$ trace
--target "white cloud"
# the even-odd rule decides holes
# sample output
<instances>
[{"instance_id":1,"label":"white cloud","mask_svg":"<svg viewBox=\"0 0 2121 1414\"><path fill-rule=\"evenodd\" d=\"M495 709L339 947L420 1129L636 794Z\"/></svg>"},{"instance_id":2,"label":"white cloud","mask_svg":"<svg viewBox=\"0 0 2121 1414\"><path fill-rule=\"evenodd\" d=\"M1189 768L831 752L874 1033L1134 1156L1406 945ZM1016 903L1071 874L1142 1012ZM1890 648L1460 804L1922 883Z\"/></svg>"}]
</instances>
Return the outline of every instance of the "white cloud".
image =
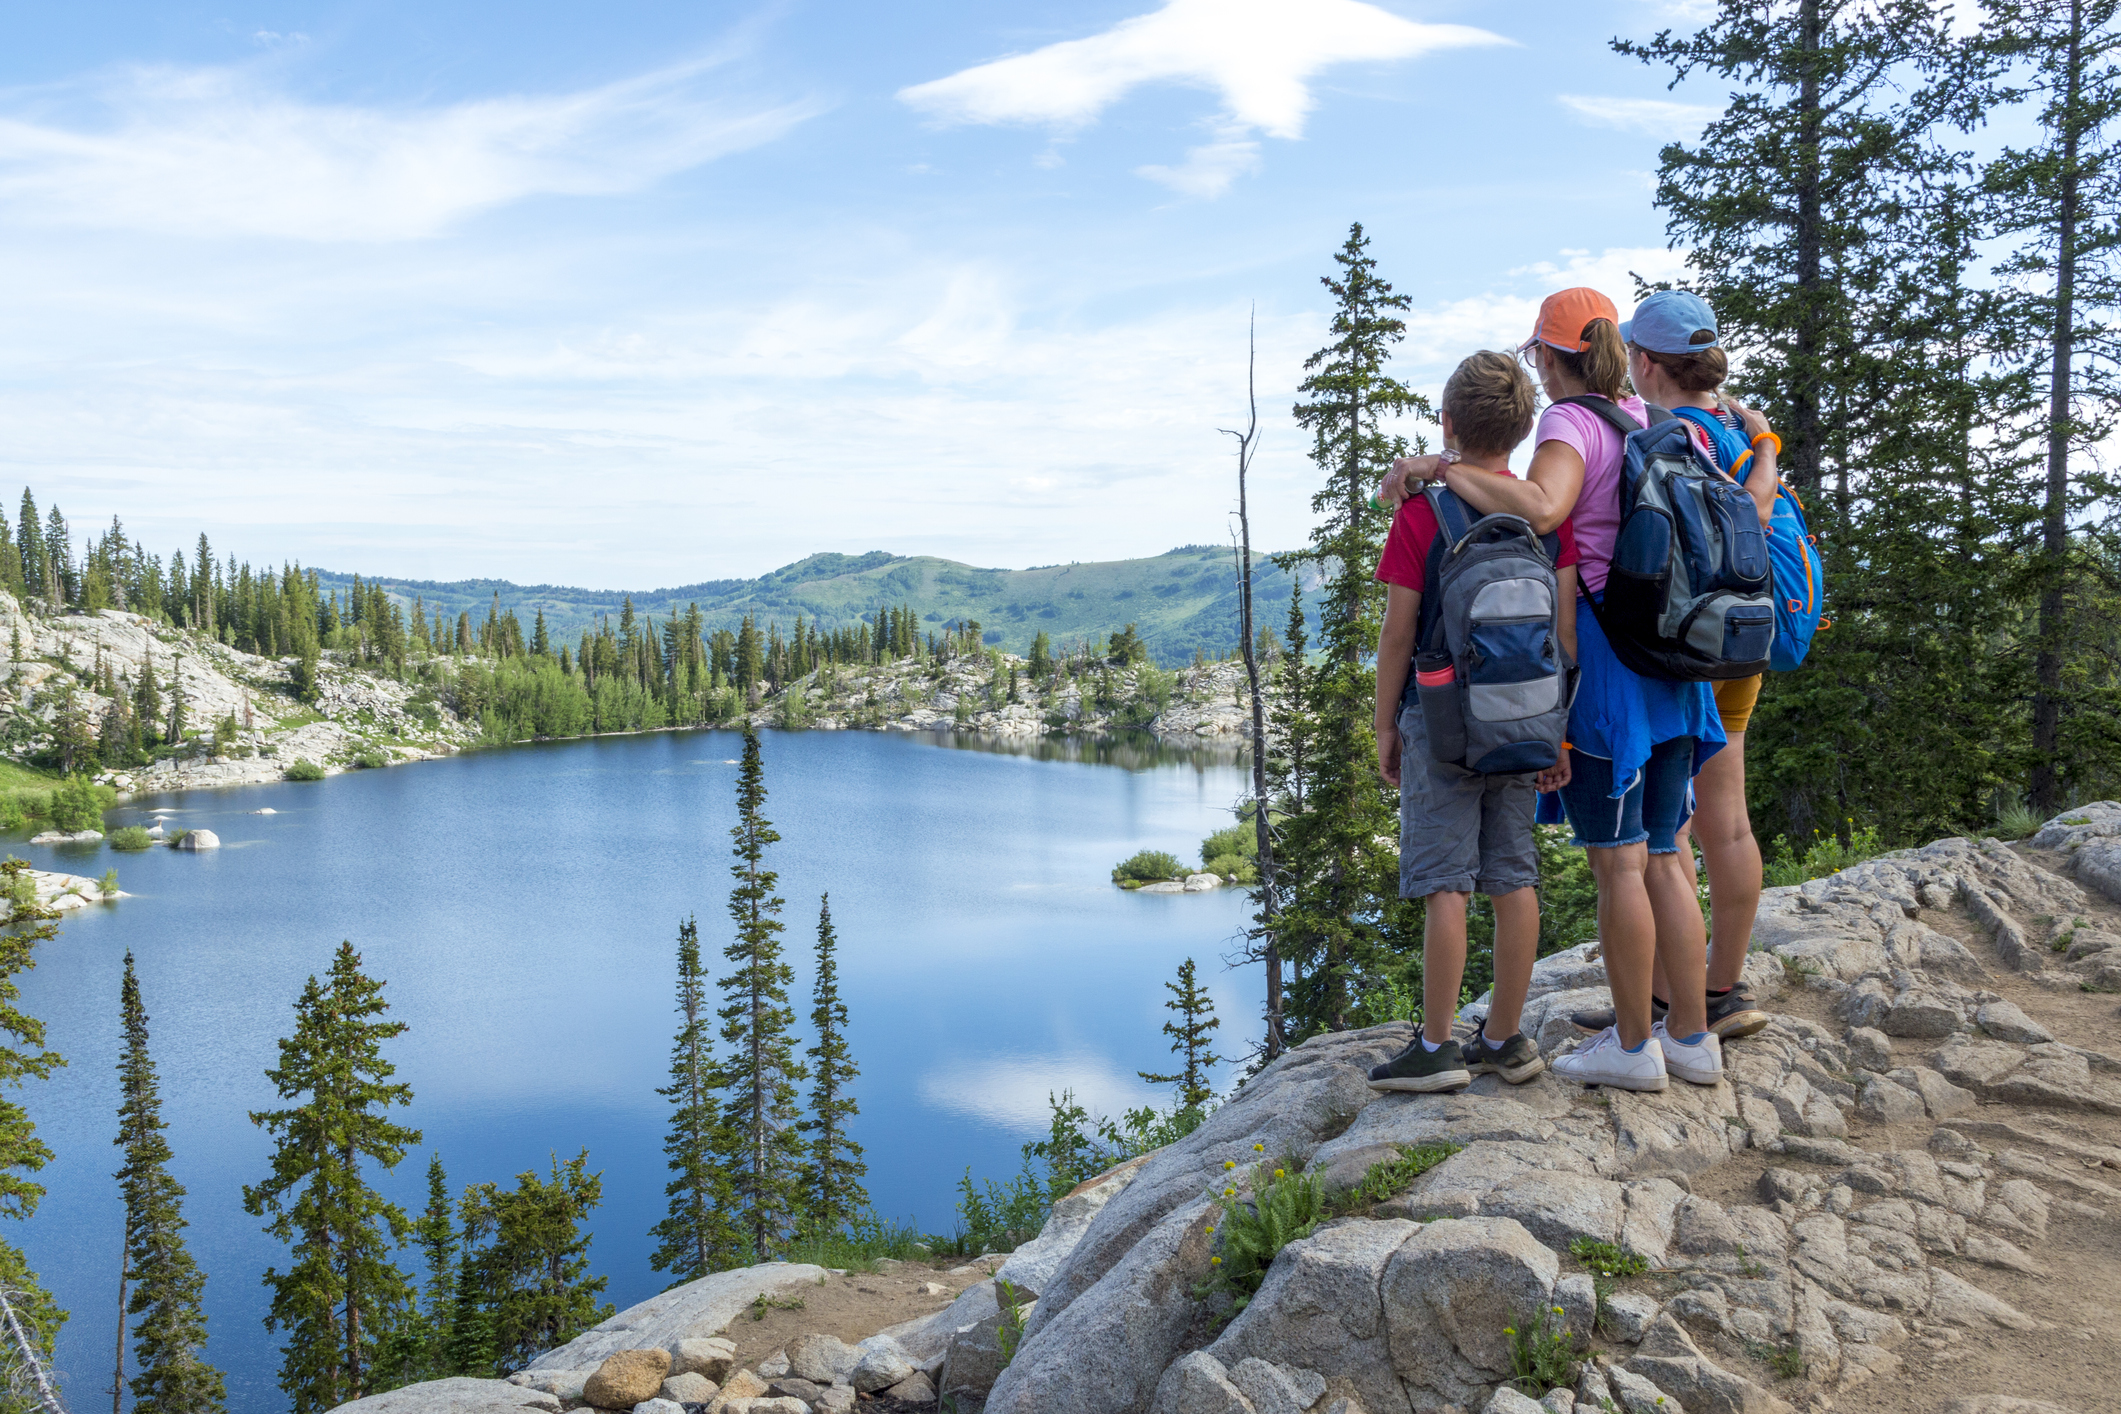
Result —
<instances>
[{"instance_id":1,"label":"white cloud","mask_svg":"<svg viewBox=\"0 0 2121 1414\"><path fill-rule=\"evenodd\" d=\"M272 88L263 69L138 67L112 71L58 96L97 113L94 126L26 115L0 116L0 196L18 219L206 237L257 236L329 241L391 241L432 236L473 213L535 195L595 195L630 191L713 158L771 141L822 108L815 101L744 105L706 92L705 78L723 59L700 60L573 93L474 100L441 107L388 109L307 103Z\"/></svg>"},{"instance_id":2,"label":"white cloud","mask_svg":"<svg viewBox=\"0 0 2121 1414\"><path fill-rule=\"evenodd\" d=\"M1697 135L1701 127L1718 116L1722 110L1715 107L1682 103L1668 100L1563 94L1558 96L1559 103L1588 125L1642 133L1654 137L1685 139Z\"/></svg>"},{"instance_id":3,"label":"white cloud","mask_svg":"<svg viewBox=\"0 0 2121 1414\"><path fill-rule=\"evenodd\" d=\"M1189 149L1184 163L1178 166L1146 165L1135 169L1137 175L1153 180L1185 195L1212 198L1222 195L1236 178L1257 171L1260 165L1260 143L1240 137L1225 137L1217 141Z\"/></svg>"},{"instance_id":4,"label":"white cloud","mask_svg":"<svg viewBox=\"0 0 2121 1414\"><path fill-rule=\"evenodd\" d=\"M985 1058L950 1069L933 1071L921 1078L918 1092L925 1103L953 1114L984 1120L1016 1134L1044 1133L1051 1123L1050 1097L1072 1090L1076 1102L1093 1115L1118 1116L1130 1108L1163 1103L1165 1096L1098 1054L1079 1054L999 1059Z\"/></svg>"},{"instance_id":5,"label":"white cloud","mask_svg":"<svg viewBox=\"0 0 2121 1414\"><path fill-rule=\"evenodd\" d=\"M1510 43L1496 34L1466 26L1415 23L1358 0L1168 0L1164 7L1087 38L1067 41L979 65L899 91L900 99L943 122L960 124L1039 123L1066 129L1084 126L1139 86L1169 82L1212 90L1222 99L1225 132L1218 142L1192 149L1184 165L1139 167L1138 173L1188 194L1213 197L1257 164L1257 144L1244 139L1254 131L1287 140L1300 138L1314 101L1310 80L1337 63L1401 60L1451 48Z\"/></svg>"}]
</instances>

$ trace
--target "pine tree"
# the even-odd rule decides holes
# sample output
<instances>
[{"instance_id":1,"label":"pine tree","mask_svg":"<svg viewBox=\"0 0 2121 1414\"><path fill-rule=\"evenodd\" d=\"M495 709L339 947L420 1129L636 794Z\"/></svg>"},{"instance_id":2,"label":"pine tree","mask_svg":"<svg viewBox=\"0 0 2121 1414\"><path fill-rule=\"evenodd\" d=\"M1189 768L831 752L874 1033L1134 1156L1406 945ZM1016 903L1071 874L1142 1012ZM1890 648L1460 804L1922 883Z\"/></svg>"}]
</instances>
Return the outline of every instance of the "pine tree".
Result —
<instances>
[{"instance_id":1,"label":"pine tree","mask_svg":"<svg viewBox=\"0 0 2121 1414\"><path fill-rule=\"evenodd\" d=\"M802 1181L805 1202L804 1223L810 1232L821 1235L839 1233L868 1208L862 1146L847 1133L846 1124L860 1112L848 1085L860 1074L847 1043L848 1010L840 995L837 971L837 941L830 912L828 895L821 896L811 1023L817 1041L805 1053L813 1059L809 1117L798 1128L810 1136Z\"/></svg>"},{"instance_id":2,"label":"pine tree","mask_svg":"<svg viewBox=\"0 0 2121 1414\"><path fill-rule=\"evenodd\" d=\"M1307 359L1294 419L1314 436L1310 456L1326 480L1311 502L1319 518L1306 549L1279 558L1285 568L1312 566L1323 579L1318 593L1321 659L1306 681L1306 709L1317 737L1305 799L1283 825L1281 951L1303 968L1303 981L1287 994L1289 1040L1355 1024L1354 999L1360 980L1386 967L1411 935L1411 909L1397 898L1396 801L1374 772L1374 669L1367 663L1377 639L1383 588L1373 577L1391 514L1372 502L1372 491L1394 458L1410 450L1404 438L1383 431L1385 417L1431 416L1427 401L1384 370L1389 351L1405 336L1399 315L1411 302L1378 277L1362 227L1356 223L1335 259L1341 274L1321 280L1336 300L1331 343Z\"/></svg>"},{"instance_id":3,"label":"pine tree","mask_svg":"<svg viewBox=\"0 0 2121 1414\"><path fill-rule=\"evenodd\" d=\"M326 984L311 976L295 1006L295 1033L280 1042L280 1064L265 1073L289 1108L251 1113L251 1121L277 1137L270 1177L243 1190L246 1212L271 1217L264 1231L292 1245L294 1264L285 1272L269 1268L263 1280L272 1293L266 1328L287 1331L279 1380L298 1414L314 1414L371 1392L371 1357L393 1314L411 1300L411 1283L389 1257L388 1248L409 1238L413 1227L403 1209L376 1194L362 1170L363 1161L391 1170L421 1134L389 1120L388 1110L411 1103L411 1086L389 1081L396 1069L382 1054L383 1043L403 1032L404 1023L384 1020L383 984L365 975L350 941L338 948Z\"/></svg>"},{"instance_id":4,"label":"pine tree","mask_svg":"<svg viewBox=\"0 0 2121 1414\"><path fill-rule=\"evenodd\" d=\"M713 1095L725 1082L712 1049L712 1029L705 1015L706 977L702 968L695 920L689 919L678 928L678 1012L685 1020L674 1041L669 1086L657 1090L673 1104L665 1150L672 1176L665 1189L669 1202L669 1215L650 1230L659 1243L651 1258L651 1270L670 1272L674 1287L721 1269L733 1261L742 1241L731 1220L734 1196L725 1162L730 1145Z\"/></svg>"},{"instance_id":5,"label":"pine tree","mask_svg":"<svg viewBox=\"0 0 2121 1414\"><path fill-rule=\"evenodd\" d=\"M17 547L26 586L32 595L45 595L46 576L42 533L40 529L41 517L30 489L25 486L16 525Z\"/></svg>"},{"instance_id":6,"label":"pine tree","mask_svg":"<svg viewBox=\"0 0 2121 1414\"><path fill-rule=\"evenodd\" d=\"M1138 1073L1141 1079L1152 1084L1169 1084L1177 1087L1177 1110L1200 1112L1215 1095L1209 1072L1227 1059L1214 1053L1211 1033L1220 1027L1220 1019L1215 1016L1212 997L1198 984L1195 961L1189 957L1179 966L1177 982L1164 984L1174 997L1165 1007L1179 1014L1179 1021L1163 1023L1162 1031L1173 1038L1171 1050L1183 1057L1184 1063L1177 1074Z\"/></svg>"},{"instance_id":7,"label":"pine tree","mask_svg":"<svg viewBox=\"0 0 2121 1414\"><path fill-rule=\"evenodd\" d=\"M57 937L56 913L37 904L28 864L12 857L0 863L0 897L8 910L0 929L0 1217L25 1220L33 1214L46 1190L27 1176L41 1170L54 1155L37 1134L28 1110L11 1095L31 1079L45 1080L65 1060L46 1047L44 1023L21 1010L19 975L35 966L37 945ZM0 1285L45 1368L49 1368L58 1331L69 1316L42 1286L21 1250L0 1239ZM0 1414L27 1414L39 1406L32 1393L0 1389Z\"/></svg>"},{"instance_id":8,"label":"pine tree","mask_svg":"<svg viewBox=\"0 0 2121 1414\"><path fill-rule=\"evenodd\" d=\"M149 1050L148 1016L141 998L132 955L126 952L121 985L121 1022L125 1045L118 1067L121 1085L120 1126L115 1143L124 1150L124 1163L116 1175L124 1203L125 1256L121 1276L121 1312L139 1318L132 1331L140 1367L129 1383L136 1414L218 1414L225 1404L223 1375L200 1357L208 1335L202 1303L204 1280L184 1242L183 1189L167 1170L172 1157L160 1113L158 1075ZM124 1380L123 1316L115 1386Z\"/></svg>"},{"instance_id":9,"label":"pine tree","mask_svg":"<svg viewBox=\"0 0 2121 1414\"><path fill-rule=\"evenodd\" d=\"M724 955L736 969L718 982L726 1001L719 1011L723 1040L730 1048L721 1077L727 1093L721 1123L732 1132L736 1160L730 1174L740 1229L756 1261L766 1261L780 1245L799 1209L797 1185L803 1146L796 1128L798 1084L805 1076L795 1057L787 990L794 974L782 958L776 873L763 867L766 849L781 838L762 814L766 796L760 743L756 730L746 722L738 786L739 821L732 829L735 859L729 908L736 932Z\"/></svg>"},{"instance_id":10,"label":"pine tree","mask_svg":"<svg viewBox=\"0 0 2121 1414\"><path fill-rule=\"evenodd\" d=\"M2121 113L2121 7L2115 0L1988 0L1982 30L1987 47L2016 66L2010 99L2034 101L2039 134L2030 147L2005 149L1983 172L1995 234L2012 245L1999 269L2004 293L1998 353L2022 391L2005 435L2034 449L2039 469L2039 538L2029 585L2036 597L2028 803L2043 819L2060 809L2082 771L2121 749L2121 725L2107 668L2102 676L2077 622L2081 602L2100 577L2102 554L2072 529L2091 511L2113 524L2112 499L2121 482L2102 470L2095 448L2114 430L2121 384L2114 371L2117 314L2121 314L2121 158L2109 129Z\"/></svg>"},{"instance_id":11,"label":"pine tree","mask_svg":"<svg viewBox=\"0 0 2121 1414\"><path fill-rule=\"evenodd\" d=\"M171 745L178 745L184 740L187 727L187 700L183 689L181 672L182 660L180 655L175 661L170 686L168 722L164 735L165 741Z\"/></svg>"},{"instance_id":12,"label":"pine tree","mask_svg":"<svg viewBox=\"0 0 2121 1414\"><path fill-rule=\"evenodd\" d=\"M609 1317L615 1308L598 1300L609 1278L586 1276L592 1234L582 1229L585 1219L601 1202L601 1175L586 1172L586 1149L564 1166L553 1156L549 1182L530 1170L518 1175L515 1190L505 1192L490 1182L467 1188L461 1206L465 1242L482 1300L492 1314L493 1351L502 1367L518 1368Z\"/></svg>"}]
</instances>

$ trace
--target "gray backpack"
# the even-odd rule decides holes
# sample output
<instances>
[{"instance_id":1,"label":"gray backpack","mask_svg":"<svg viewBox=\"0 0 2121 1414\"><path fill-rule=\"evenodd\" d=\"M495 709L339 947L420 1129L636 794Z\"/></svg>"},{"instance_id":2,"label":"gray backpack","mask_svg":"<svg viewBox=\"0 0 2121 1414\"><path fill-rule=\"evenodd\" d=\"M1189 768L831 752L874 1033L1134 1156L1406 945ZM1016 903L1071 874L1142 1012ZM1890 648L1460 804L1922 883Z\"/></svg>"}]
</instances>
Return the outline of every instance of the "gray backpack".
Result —
<instances>
[{"instance_id":1,"label":"gray backpack","mask_svg":"<svg viewBox=\"0 0 2121 1414\"><path fill-rule=\"evenodd\" d=\"M1579 671L1562 646L1559 630L1558 536L1539 537L1522 517L1500 514L1475 517L1456 495L1434 481L1424 489L1440 529L1428 553L1410 689L1417 693L1433 758L1479 774L1521 774L1549 768L1559 761Z\"/></svg>"}]
</instances>

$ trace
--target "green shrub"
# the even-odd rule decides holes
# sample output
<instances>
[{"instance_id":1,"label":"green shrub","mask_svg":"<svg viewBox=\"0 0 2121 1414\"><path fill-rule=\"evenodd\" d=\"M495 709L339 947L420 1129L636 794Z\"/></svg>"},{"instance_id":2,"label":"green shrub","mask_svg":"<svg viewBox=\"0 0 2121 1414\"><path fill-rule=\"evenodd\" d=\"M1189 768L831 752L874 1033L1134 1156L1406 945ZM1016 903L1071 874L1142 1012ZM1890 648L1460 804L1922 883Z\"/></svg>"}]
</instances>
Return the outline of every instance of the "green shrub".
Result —
<instances>
[{"instance_id":1,"label":"green shrub","mask_svg":"<svg viewBox=\"0 0 2121 1414\"><path fill-rule=\"evenodd\" d=\"M1208 872L1214 873L1226 880L1248 885L1258 883L1258 870L1255 860L1234 854L1225 854L1206 860L1204 866Z\"/></svg>"},{"instance_id":2,"label":"green shrub","mask_svg":"<svg viewBox=\"0 0 2121 1414\"><path fill-rule=\"evenodd\" d=\"M1243 821L1210 834L1201 842L1200 853L1203 863L1215 872L1211 861L1226 856L1257 860L1257 844L1256 831L1250 821Z\"/></svg>"},{"instance_id":3,"label":"green shrub","mask_svg":"<svg viewBox=\"0 0 2121 1414\"><path fill-rule=\"evenodd\" d=\"M10 792L0 796L0 829L12 830L24 827L28 821L28 814L18 793Z\"/></svg>"},{"instance_id":4,"label":"green shrub","mask_svg":"<svg viewBox=\"0 0 2121 1414\"><path fill-rule=\"evenodd\" d=\"M71 832L101 829L104 802L95 785L85 776L75 775L67 778L51 795L49 818L55 829Z\"/></svg>"},{"instance_id":5,"label":"green shrub","mask_svg":"<svg viewBox=\"0 0 2121 1414\"><path fill-rule=\"evenodd\" d=\"M1209 1195L1216 1205L1207 1233L1220 1239L1211 1261L1211 1276L1199 1296L1219 1291L1230 1297L1232 1314L1242 1311L1259 1289L1276 1255L1290 1243L1311 1236L1325 1212L1321 1180L1297 1170L1293 1160L1285 1159L1276 1165L1263 1160L1254 1168L1251 1180L1252 1198L1249 1203L1239 1198L1234 1163L1226 1163L1226 1184Z\"/></svg>"},{"instance_id":6,"label":"green shrub","mask_svg":"<svg viewBox=\"0 0 2121 1414\"><path fill-rule=\"evenodd\" d=\"M113 868L108 870L102 875L98 885L100 894L107 899L115 896L119 891L117 871Z\"/></svg>"},{"instance_id":7,"label":"green shrub","mask_svg":"<svg viewBox=\"0 0 2121 1414\"><path fill-rule=\"evenodd\" d=\"M1599 1276L1614 1278L1640 1276L1648 1271L1647 1259L1641 1255L1629 1252L1612 1243L1579 1236L1570 1243L1569 1253L1588 1270Z\"/></svg>"},{"instance_id":8,"label":"green shrub","mask_svg":"<svg viewBox=\"0 0 2121 1414\"><path fill-rule=\"evenodd\" d=\"M1770 850L1764 871L1766 887L1796 885L1832 874L1885 852L1876 826L1867 826L1860 829L1851 828L1850 843L1843 845L1837 836L1814 833L1812 841L1800 856L1786 837L1778 836Z\"/></svg>"},{"instance_id":9,"label":"green shrub","mask_svg":"<svg viewBox=\"0 0 2121 1414\"><path fill-rule=\"evenodd\" d=\"M351 765L357 769L378 769L387 766L390 759L379 751L371 749L355 754L351 760Z\"/></svg>"},{"instance_id":10,"label":"green shrub","mask_svg":"<svg viewBox=\"0 0 2121 1414\"><path fill-rule=\"evenodd\" d=\"M2004 840L2017 840L2026 838L2037 832L2045 822L2024 802L2015 802L1998 811L1994 823L1994 831L1997 838Z\"/></svg>"},{"instance_id":11,"label":"green shrub","mask_svg":"<svg viewBox=\"0 0 2121 1414\"><path fill-rule=\"evenodd\" d=\"M1176 857L1166 851L1142 850L1113 869L1112 874L1113 881L1122 885L1181 879L1187 871Z\"/></svg>"},{"instance_id":12,"label":"green shrub","mask_svg":"<svg viewBox=\"0 0 2121 1414\"><path fill-rule=\"evenodd\" d=\"M305 758L299 758L285 769L284 776L288 781L305 782L318 781L325 778L326 772L322 766Z\"/></svg>"},{"instance_id":13,"label":"green shrub","mask_svg":"<svg viewBox=\"0 0 2121 1414\"><path fill-rule=\"evenodd\" d=\"M169 835L166 840L167 846L174 849L180 845L190 832L185 830L177 830Z\"/></svg>"},{"instance_id":14,"label":"green shrub","mask_svg":"<svg viewBox=\"0 0 2121 1414\"><path fill-rule=\"evenodd\" d=\"M135 825L124 827L112 833L108 838L108 842L113 849L130 852L143 851L152 847L154 839L144 827Z\"/></svg>"}]
</instances>

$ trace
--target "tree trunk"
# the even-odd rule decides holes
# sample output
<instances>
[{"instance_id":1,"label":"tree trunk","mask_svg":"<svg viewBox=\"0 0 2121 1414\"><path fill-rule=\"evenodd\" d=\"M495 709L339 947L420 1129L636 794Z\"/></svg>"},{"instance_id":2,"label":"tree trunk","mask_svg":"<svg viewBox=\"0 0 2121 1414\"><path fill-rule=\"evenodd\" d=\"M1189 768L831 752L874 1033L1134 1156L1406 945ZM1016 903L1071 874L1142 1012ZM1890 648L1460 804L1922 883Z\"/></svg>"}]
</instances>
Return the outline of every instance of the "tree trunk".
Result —
<instances>
[{"instance_id":1,"label":"tree trunk","mask_svg":"<svg viewBox=\"0 0 2121 1414\"><path fill-rule=\"evenodd\" d=\"M1822 344L1820 325L1823 316L1820 147L1823 119L1820 110L1820 0L1803 0L1800 7L1799 144L1795 198L1796 220L1796 283L1801 308L1795 333L1797 376L1791 389L1791 435L1788 453L1789 480L1807 493L1820 484L1823 456L1817 362ZM1844 486L1838 507L1845 520L1847 510Z\"/></svg>"},{"instance_id":2,"label":"tree trunk","mask_svg":"<svg viewBox=\"0 0 2121 1414\"><path fill-rule=\"evenodd\" d=\"M1251 700L1252 781L1257 865L1260 882L1261 921L1266 985L1264 1057L1270 1063L1283 1051L1283 977L1278 939L1274 855L1266 774L1265 716L1253 604L1253 584L1247 489L1248 464L1257 431L1256 396L1253 369L1256 358L1256 342L1248 335L1248 401L1252 412L1246 435L1240 440L1238 470L1240 542L1239 585L1240 637Z\"/></svg>"},{"instance_id":3,"label":"tree trunk","mask_svg":"<svg viewBox=\"0 0 2121 1414\"><path fill-rule=\"evenodd\" d=\"M2044 819L2062 809L2062 784L2057 766L2060 744L2062 641L2065 628L2069 546L2067 526L2070 446L2076 228L2078 219L2080 115L2083 23L2082 0L2071 0L2062 123L2063 156L2059 196L2056 285L2051 357L2045 498L2042 543L2042 588L2038 606L2036 680L2032 718L2032 742L2035 754L2028 793L2030 807Z\"/></svg>"},{"instance_id":4,"label":"tree trunk","mask_svg":"<svg viewBox=\"0 0 2121 1414\"><path fill-rule=\"evenodd\" d=\"M113 1414L121 1414L126 1346L126 1330L125 1326L127 1291L125 1244L121 1241L121 1271L118 1301L118 1319L113 1383L112 1387L113 1403Z\"/></svg>"}]
</instances>

